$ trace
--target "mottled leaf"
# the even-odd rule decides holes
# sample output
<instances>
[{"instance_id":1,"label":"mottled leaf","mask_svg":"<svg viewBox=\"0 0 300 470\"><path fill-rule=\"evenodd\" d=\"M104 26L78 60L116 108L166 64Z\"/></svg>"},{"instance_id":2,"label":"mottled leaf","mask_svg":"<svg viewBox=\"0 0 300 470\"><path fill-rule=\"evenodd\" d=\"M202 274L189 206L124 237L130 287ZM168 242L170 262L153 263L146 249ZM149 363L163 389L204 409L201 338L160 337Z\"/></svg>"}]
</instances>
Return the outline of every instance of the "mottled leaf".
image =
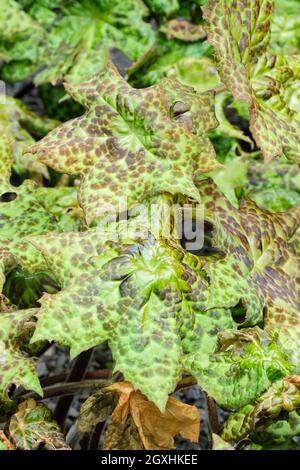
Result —
<instances>
[{"instance_id":1,"label":"mottled leaf","mask_svg":"<svg viewBox=\"0 0 300 470\"><path fill-rule=\"evenodd\" d=\"M26 241L26 237L32 235L38 235L52 231L62 232L64 230L73 230L78 227L80 223L80 219L73 216L73 212L67 212L68 208L72 209L72 204L74 207L74 199L64 199L70 192L65 188L43 188L37 189L32 181L26 180L21 187L15 188L16 198L8 202L0 202L0 221L1 225L0 242L0 249L7 251L12 255L15 260L15 264L20 264L24 268L30 271L39 270L45 270L46 266L42 256L37 251L33 246ZM9 268L12 264L10 260L6 260L5 265ZM49 201L52 201L51 210L49 207ZM67 205L64 209L63 204Z\"/></svg>"},{"instance_id":2,"label":"mottled leaf","mask_svg":"<svg viewBox=\"0 0 300 470\"><path fill-rule=\"evenodd\" d=\"M273 214L258 208L254 202L246 199L241 200L239 209L234 208L209 180L201 181L200 192L205 208L205 219L213 225L213 246L221 250L225 255L218 260L209 260L204 266L210 280L210 296L209 305L214 308L228 308L236 306L240 303L244 307L245 317L242 321L244 325L252 325L262 321L264 316L265 325L275 327L281 336L283 328L289 327L293 333L293 337L298 334L299 310L299 265L300 261L289 248L289 241L299 225L300 208L293 208L286 212ZM297 363L297 356L294 343L286 336L283 341L283 346L294 358Z\"/></svg>"},{"instance_id":3,"label":"mottled leaf","mask_svg":"<svg viewBox=\"0 0 300 470\"><path fill-rule=\"evenodd\" d=\"M18 450L35 450L39 449L52 450L70 450L70 447L64 442L64 438L57 423L53 419L50 410L43 404L38 404L32 399L28 399L20 404L16 413L10 418L9 427L9 438Z\"/></svg>"},{"instance_id":4,"label":"mottled leaf","mask_svg":"<svg viewBox=\"0 0 300 470\"><path fill-rule=\"evenodd\" d=\"M59 122L46 118L42 118L28 109L21 101L11 97L0 94L0 129L1 133L0 148L0 188L1 194L6 192L13 191L13 187L10 185L9 180L12 168L18 174L24 174L42 177L49 178L49 174L45 165L39 162L33 157L29 155L25 156L22 154L29 146L35 142L33 135L37 137L41 137L54 128Z\"/></svg>"},{"instance_id":5,"label":"mottled leaf","mask_svg":"<svg viewBox=\"0 0 300 470\"><path fill-rule=\"evenodd\" d=\"M43 393L37 376L34 359L30 358L27 354L23 352L23 343L29 339L33 331L34 322L37 313L37 309L30 309L26 310L22 310L5 313L0 313L0 399L1 403L8 407L11 403L8 394L11 385L22 386L26 389L32 390L41 395Z\"/></svg>"},{"instance_id":6,"label":"mottled leaf","mask_svg":"<svg viewBox=\"0 0 300 470\"><path fill-rule=\"evenodd\" d=\"M1 28L0 45L0 54L7 63L3 67L2 76L9 81L21 80L35 73L35 83L55 82L66 76L70 82L77 83L94 75L106 64L110 50L118 49L126 56L127 60L135 62L143 56L154 44L155 34L149 24L142 19L149 13L147 9L141 0L109 0L98 2L88 0L84 2L67 0L63 1L55 0L47 3L41 0L35 0L26 11L15 0L1 0L0 5Z\"/></svg>"},{"instance_id":7,"label":"mottled leaf","mask_svg":"<svg viewBox=\"0 0 300 470\"><path fill-rule=\"evenodd\" d=\"M300 384L300 380L299 376L291 376L275 382L270 389L263 394L254 404L249 404L245 406L240 410L229 418L223 431L222 435L225 440L239 441L247 436L251 432L262 427L266 427L272 420L276 420L283 411L290 413L300 408L300 395L299 390Z\"/></svg>"},{"instance_id":8,"label":"mottled leaf","mask_svg":"<svg viewBox=\"0 0 300 470\"><path fill-rule=\"evenodd\" d=\"M32 153L37 155L40 161L61 172L81 176L81 184L79 192L79 200L89 224L101 215L103 208L112 207L118 211L120 204L132 206L146 198L162 192L179 193L187 195L195 200L200 199L193 181L194 172L203 173L220 166L216 160L213 148L206 134L207 130L217 125L212 109L213 105L213 93L198 95L193 89L182 85L175 81L166 80L153 87L142 89L134 89L122 79L114 67L110 65L101 74L78 86L68 85L67 89L71 96L85 106L88 110L83 116L59 126L31 148Z\"/></svg>"},{"instance_id":9,"label":"mottled leaf","mask_svg":"<svg viewBox=\"0 0 300 470\"><path fill-rule=\"evenodd\" d=\"M120 231L118 243L106 241L103 233L100 238L96 229L85 232L32 238L31 242L44 254L46 260L63 287L62 291L54 295L44 295L40 301L42 306L39 315L39 319L33 340L49 339L71 347L71 356L77 355L82 351L108 340L116 363L114 369L122 371L129 380L163 410L169 393L173 391L182 371L181 358L183 354L183 348L181 344L183 317L189 328L193 326L196 315L201 315L206 298L206 284L197 258L191 254L188 261L184 259L185 253L179 244L155 237L148 233L135 240L127 238Z\"/></svg>"},{"instance_id":10,"label":"mottled leaf","mask_svg":"<svg viewBox=\"0 0 300 470\"><path fill-rule=\"evenodd\" d=\"M206 392L216 400L219 405L227 409L235 409L247 404L259 396L277 379L288 374L291 369L276 342L265 333L257 328L233 331L229 330L219 334L217 347L214 353L205 355L201 350L193 353L186 357L185 361L187 370L196 377L199 384Z\"/></svg>"},{"instance_id":11,"label":"mottled leaf","mask_svg":"<svg viewBox=\"0 0 300 470\"><path fill-rule=\"evenodd\" d=\"M290 90L295 86L299 93L300 82L297 77L299 72L295 65L282 57L272 54L269 50L270 28L274 6L274 0L210 0L203 9L205 18L208 22L208 39L215 49L220 77L236 99L247 101L250 113L250 129L267 162L284 153L289 158L299 163L300 145L300 114L294 108L289 96Z\"/></svg>"},{"instance_id":12,"label":"mottled leaf","mask_svg":"<svg viewBox=\"0 0 300 470\"><path fill-rule=\"evenodd\" d=\"M174 19L170 20L163 25L160 30L166 35L167 39L177 39L183 41L189 42L193 42L197 41L206 37L205 31L201 25L194 24L184 19L180 18L178 19Z\"/></svg>"}]
</instances>

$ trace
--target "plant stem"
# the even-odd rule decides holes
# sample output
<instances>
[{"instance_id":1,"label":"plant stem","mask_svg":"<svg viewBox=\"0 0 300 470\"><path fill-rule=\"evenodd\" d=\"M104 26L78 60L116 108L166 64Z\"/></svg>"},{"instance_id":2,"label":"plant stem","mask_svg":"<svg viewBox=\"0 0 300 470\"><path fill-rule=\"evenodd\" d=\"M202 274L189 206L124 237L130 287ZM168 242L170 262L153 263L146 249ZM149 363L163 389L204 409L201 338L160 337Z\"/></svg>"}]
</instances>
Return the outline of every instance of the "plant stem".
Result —
<instances>
[{"instance_id":1,"label":"plant stem","mask_svg":"<svg viewBox=\"0 0 300 470\"><path fill-rule=\"evenodd\" d=\"M93 350L92 348L83 352L74 360L73 364L69 373L65 380L66 384L69 382L80 382L84 377L92 355ZM69 394L62 396L59 399L55 408L54 415L55 419L63 430L65 430L65 422L71 405L73 400L73 396L69 392Z\"/></svg>"},{"instance_id":2,"label":"plant stem","mask_svg":"<svg viewBox=\"0 0 300 470\"><path fill-rule=\"evenodd\" d=\"M208 427L209 435L209 447L212 448L212 434L220 434L222 429L222 428L219 422L217 409L215 400L211 397L205 392L203 391L205 397L207 414Z\"/></svg>"},{"instance_id":3,"label":"plant stem","mask_svg":"<svg viewBox=\"0 0 300 470\"><path fill-rule=\"evenodd\" d=\"M65 382L67 377L69 373L66 372L52 376L45 377L41 379L40 380L41 385L43 388L46 387L63 382ZM112 371L109 369L100 369L102 370L88 371L86 372L85 377L87 379L107 379L111 377Z\"/></svg>"},{"instance_id":4,"label":"plant stem","mask_svg":"<svg viewBox=\"0 0 300 470\"><path fill-rule=\"evenodd\" d=\"M189 387L197 384L196 378L195 380L194 377L190 376L183 378L177 385L175 391L177 391L184 388L188 388Z\"/></svg>"},{"instance_id":5,"label":"plant stem","mask_svg":"<svg viewBox=\"0 0 300 470\"><path fill-rule=\"evenodd\" d=\"M76 393L85 390L96 390L102 388L111 384L113 380L107 380L103 379L95 380L89 379L91 380L85 380L78 382L68 382L61 384L51 385L43 389L43 396L42 398L34 392L30 392L23 396L25 398L34 398L38 400L60 396L60 397L67 396L72 396Z\"/></svg>"}]
</instances>

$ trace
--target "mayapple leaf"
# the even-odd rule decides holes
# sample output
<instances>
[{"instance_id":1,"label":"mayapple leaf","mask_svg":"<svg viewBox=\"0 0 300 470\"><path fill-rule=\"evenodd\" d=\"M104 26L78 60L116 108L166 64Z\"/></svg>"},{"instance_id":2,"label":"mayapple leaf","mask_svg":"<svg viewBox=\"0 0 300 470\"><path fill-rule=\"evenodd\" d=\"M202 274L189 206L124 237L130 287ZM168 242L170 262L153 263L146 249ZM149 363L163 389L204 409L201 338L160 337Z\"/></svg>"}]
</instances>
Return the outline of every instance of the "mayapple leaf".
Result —
<instances>
[{"instance_id":1,"label":"mayapple leaf","mask_svg":"<svg viewBox=\"0 0 300 470\"><path fill-rule=\"evenodd\" d=\"M229 443L224 440L218 435L213 433L212 436L213 443L212 450L217 450L221 451L228 450L235 450L235 448Z\"/></svg>"},{"instance_id":2,"label":"mayapple leaf","mask_svg":"<svg viewBox=\"0 0 300 470\"><path fill-rule=\"evenodd\" d=\"M298 438L300 433L300 417L297 411L288 412L288 416L284 419L284 416L267 426L263 425L250 435L252 441L262 446L264 450L299 450L299 442Z\"/></svg>"},{"instance_id":3,"label":"mayapple leaf","mask_svg":"<svg viewBox=\"0 0 300 470\"><path fill-rule=\"evenodd\" d=\"M77 86L68 84L66 87L71 96L88 109L83 116L59 126L31 148L31 152L37 156L39 160L57 171L73 175L81 176L79 199L89 225L100 215L103 209L109 207L118 212L120 206L133 206L147 197L163 192L184 194L195 200L199 200L199 195L193 180L194 173L210 171L221 165L216 161L213 148L206 134L207 130L217 125L213 112L213 93L199 95L191 88L170 80L164 80L157 85L146 89L133 89L119 74L113 65L109 65L97 76Z\"/></svg>"},{"instance_id":4,"label":"mayapple leaf","mask_svg":"<svg viewBox=\"0 0 300 470\"><path fill-rule=\"evenodd\" d=\"M29 174L40 178L44 177L49 179L49 174L46 166L30 155L23 155L24 151L35 142L33 135L36 137L42 137L55 127L59 122L48 118L41 117L31 111L19 100L12 97L0 94L0 128L1 132L0 155L0 172L1 194L13 190L9 182L12 169L18 174Z\"/></svg>"},{"instance_id":5,"label":"mayapple leaf","mask_svg":"<svg viewBox=\"0 0 300 470\"><path fill-rule=\"evenodd\" d=\"M91 229L85 233L51 234L30 239L36 248L40 250L62 286L62 290L54 295L45 294L40 300L41 306L38 323L32 341L44 339L54 340L61 344L70 346L72 357L89 348L108 340L115 360L115 369L123 372L127 380L153 401L163 411L169 394L173 391L182 373L181 359L184 353L181 338L185 333L181 330L186 324L191 329L196 315L206 315L203 311L206 299L206 282L196 257L192 255L195 266L185 263L185 252L178 243L171 243L162 238L156 238L149 232L141 238L127 239L121 234L118 242L106 241L104 234L99 235L99 231Z\"/></svg>"},{"instance_id":6,"label":"mayapple leaf","mask_svg":"<svg viewBox=\"0 0 300 470\"><path fill-rule=\"evenodd\" d=\"M275 0L275 12L271 30L271 48L280 54L296 54L300 52L300 25L299 4L298 0Z\"/></svg>"},{"instance_id":7,"label":"mayapple leaf","mask_svg":"<svg viewBox=\"0 0 300 470\"><path fill-rule=\"evenodd\" d=\"M175 13L179 8L180 4L180 0L145 0L146 5L150 8L153 13L158 15L169 16Z\"/></svg>"},{"instance_id":8,"label":"mayapple leaf","mask_svg":"<svg viewBox=\"0 0 300 470\"><path fill-rule=\"evenodd\" d=\"M283 153L291 159L299 163L300 147L300 114L294 110L290 99L286 95L295 84L299 94L300 81L297 77L299 72L296 67L282 57L272 54L269 49L272 16L274 8L274 0L209 0L207 4L203 9L205 19L207 20L208 40L215 48L218 69L221 79L231 92L236 100L244 100L248 105L250 113L250 128L256 142L261 149L267 163Z\"/></svg>"},{"instance_id":9,"label":"mayapple leaf","mask_svg":"<svg viewBox=\"0 0 300 470\"><path fill-rule=\"evenodd\" d=\"M11 443L7 437L2 430L1 432L0 430L0 451L3 450L15 450L14 446Z\"/></svg>"},{"instance_id":10,"label":"mayapple leaf","mask_svg":"<svg viewBox=\"0 0 300 470\"><path fill-rule=\"evenodd\" d=\"M27 180L19 187L13 187L16 198L7 202L0 202L0 220L1 224L0 243L0 248L5 253L9 252L15 259L15 264L19 264L24 268L30 271L43 270L47 267L43 258L37 250L30 244L26 241L25 237L32 235L39 235L45 233L54 231L59 232L76 229L80 223L80 213L67 212L68 208L72 209L75 203L72 197L64 201L64 197L73 193L74 189L70 191L66 188L37 188L33 181ZM10 266L9 260L6 259L6 265ZM49 203L51 200L53 203L50 210ZM63 204L68 206L63 208Z\"/></svg>"},{"instance_id":11,"label":"mayapple leaf","mask_svg":"<svg viewBox=\"0 0 300 470\"><path fill-rule=\"evenodd\" d=\"M263 331L256 327L251 329L231 330L219 333L217 347L213 353L204 355L201 350L192 353L185 358L185 367L197 380L199 385L223 407L227 409L236 409L245 405L261 395L275 380L288 374L291 368L276 342Z\"/></svg>"},{"instance_id":12,"label":"mayapple leaf","mask_svg":"<svg viewBox=\"0 0 300 470\"><path fill-rule=\"evenodd\" d=\"M40 0L36 0L24 11L18 2L11 0L7 1L1 0L0 5L0 12L1 22L0 55L6 62L2 70L2 76L8 81L16 81L24 79L31 75L36 74L34 81L38 84L49 82L55 83L65 77L74 83L79 83L97 73L107 62L110 50L117 49L123 53L128 61L137 62L155 44L155 34L150 24L143 20L149 12L141 0L109 0L98 2L92 0L78 1L63 1L55 0L48 4Z\"/></svg>"},{"instance_id":13,"label":"mayapple leaf","mask_svg":"<svg viewBox=\"0 0 300 470\"><path fill-rule=\"evenodd\" d=\"M230 308L241 304L245 311L244 325L253 325L263 320L263 314L266 326L272 324L279 328L281 323L293 325L298 325L299 319L299 258L289 249L289 242L300 223L300 207L293 208L286 212L274 214L258 208L253 201L246 199L240 200L240 209L235 209L210 180L201 181L200 192L205 209L205 220L213 225L213 245L224 253L220 260L211 259L207 261L204 267L210 280L210 288L209 307L214 308ZM292 353L296 347L285 347Z\"/></svg>"},{"instance_id":14,"label":"mayapple leaf","mask_svg":"<svg viewBox=\"0 0 300 470\"><path fill-rule=\"evenodd\" d=\"M166 450L174 448L174 437L177 435L198 443L200 427L200 416L197 408L183 403L173 397L169 397L167 402L165 411L161 412L157 407L142 394L138 391L128 382L119 382L112 385L107 388L108 392L114 392L119 394L119 400L116 407L113 411L105 437L104 448L110 450L126 449Z\"/></svg>"},{"instance_id":15,"label":"mayapple leaf","mask_svg":"<svg viewBox=\"0 0 300 470\"><path fill-rule=\"evenodd\" d=\"M246 437L251 432L262 427L267 427L267 425L279 418L282 412L286 412L290 413L300 408L300 376L290 376L275 382L271 387L252 404L248 404L239 410L229 418L222 433L222 437L227 441L233 441L237 442Z\"/></svg>"},{"instance_id":16,"label":"mayapple leaf","mask_svg":"<svg viewBox=\"0 0 300 470\"><path fill-rule=\"evenodd\" d=\"M300 170L298 166L287 161L286 162L279 160L272 162L267 165L263 165L261 161L253 160L249 160L247 164L247 178L245 182L244 192L248 197L256 202L258 206L271 212L282 212L296 206L300 206ZM246 163L244 159L244 164Z\"/></svg>"},{"instance_id":17,"label":"mayapple leaf","mask_svg":"<svg viewBox=\"0 0 300 470\"><path fill-rule=\"evenodd\" d=\"M166 35L167 39L177 39L186 42L193 42L197 41L206 37L206 33L202 26L203 25L194 24L187 20L182 18L177 18L179 19L174 19L170 20L161 26L160 31Z\"/></svg>"},{"instance_id":18,"label":"mayapple leaf","mask_svg":"<svg viewBox=\"0 0 300 470\"><path fill-rule=\"evenodd\" d=\"M0 401L4 406L8 406L12 403L8 396L8 391L12 385L21 386L28 390L32 390L41 395L43 394L37 374L34 359L29 357L22 350L24 341L28 339L28 335L32 334L33 326L37 313L38 309L21 310L4 313L0 313Z\"/></svg>"},{"instance_id":19,"label":"mayapple leaf","mask_svg":"<svg viewBox=\"0 0 300 470\"><path fill-rule=\"evenodd\" d=\"M28 399L20 404L16 413L12 415L9 422L8 429L9 439L16 449L21 450L35 450L39 449L52 450L70 450L70 447L65 443L63 435L58 425L53 419L50 410L43 404L38 404L32 399Z\"/></svg>"},{"instance_id":20,"label":"mayapple leaf","mask_svg":"<svg viewBox=\"0 0 300 470\"><path fill-rule=\"evenodd\" d=\"M150 86L155 84L165 77L170 78L174 78L187 85L192 86L202 93L203 92L213 88L219 86L220 80L217 74L215 65L213 61L210 57L212 53L212 47L206 42L184 43L174 40L164 41L160 40L150 60L137 70L133 69L129 69L130 82L135 86L141 87ZM198 79L201 75L201 80Z\"/></svg>"}]
</instances>

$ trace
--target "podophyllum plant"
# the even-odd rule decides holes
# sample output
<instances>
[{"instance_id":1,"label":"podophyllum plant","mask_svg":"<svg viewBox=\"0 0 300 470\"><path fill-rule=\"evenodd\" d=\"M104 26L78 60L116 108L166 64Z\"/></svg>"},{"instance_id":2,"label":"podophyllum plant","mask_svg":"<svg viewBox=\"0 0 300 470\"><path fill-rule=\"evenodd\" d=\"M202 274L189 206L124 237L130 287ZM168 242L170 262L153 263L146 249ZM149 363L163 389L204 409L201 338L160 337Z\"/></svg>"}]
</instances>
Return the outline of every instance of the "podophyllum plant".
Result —
<instances>
[{"instance_id":1,"label":"podophyllum plant","mask_svg":"<svg viewBox=\"0 0 300 470\"><path fill-rule=\"evenodd\" d=\"M201 0L129 1L0 0L0 56L3 60L2 78L8 81L33 80L36 86L51 82L51 86L38 89L53 107L51 115L63 116L62 109L71 103L76 117L63 123L34 114L18 99L2 96L0 107L0 191L0 285L1 289L0 340L0 449L67 449L73 447L69 434L67 440L42 399L90 390L90 396L82 407L76 425L77 434L90 433L92 445L98 447L103 422L109 421L103 445L107 449L172 449L176 435L198 442L200 415L196 407L182 403L172 395L178 389L197 384L206 394L213 449L290 449L299 447L300 421L300 319L299 315L300 267L300 171L300 25L298 0ZM40 378L35 365L52 343L69 348L74 367L65 376ZM111 370L86 371L93 349L107 341L114 361ZM178 213L196 229L196 240L203 235L204 245L190 250L178 224ZM71 400L59 398L54 417L63 426ZM231 412L226 423L218 423L216 405ZM55 104L55 89L63 99ZM59 80L65 80L63 93Z\"/></svg>"}]
</instances>

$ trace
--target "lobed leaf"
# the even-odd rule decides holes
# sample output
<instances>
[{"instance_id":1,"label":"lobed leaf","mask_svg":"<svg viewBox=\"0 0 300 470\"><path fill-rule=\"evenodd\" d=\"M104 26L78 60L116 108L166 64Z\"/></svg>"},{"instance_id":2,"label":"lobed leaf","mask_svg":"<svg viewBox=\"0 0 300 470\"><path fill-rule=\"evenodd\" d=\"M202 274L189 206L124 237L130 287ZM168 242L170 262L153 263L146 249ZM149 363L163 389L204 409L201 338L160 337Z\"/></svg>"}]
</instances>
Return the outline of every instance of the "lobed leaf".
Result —
<instances>
[{"instance_id":1,"label":"lobed leaf","mask_svg":"<svg viewBox=\"0 0 300 470\"><path fill-rule=\"evenodd\" d=\"M289 96L291 89L299 93L298 67L295 63L273 54L269 50L272 17L274 8L274 0L209 0L207 4L203 9L205 19L209 22L208 27L208 39L215 49L219 73L222 80L231 92L236 100L244 100L248 105L250 113L250 128L256 142L261 149L267 163L283 153L291 159L299 163L300 145L300 120L299 109L294 109L292 101Z\"/></svg>"},{"instance_id":2,"label":"lobed leaf","mask_svg":"<svg viewBox=\"0 0 300 470\"><path fill-rule=\"evenodd\" d=\"M207 130L217 125L212 111L213 105L213 93L198 95L193 89L182 85L175 81L166 80L153 87L142 89L134 89L122 79L114 67L110 65L97 76L77 86L68 84L67 89L71 96L87 108L87 112L81 117L61 125L30 149L41 161L57 171L81 177L79 200L88 224L101 217L104 210L118 211L128 203L129 208L152 196L164 192L184 194L196 200L200 199L192 176L197 172L203 173L220 166L216 160L213 148L206 134Z\"/></svg>"},{"instance_id":3,"label":"lobed leaf","mask_svg":"<svg viewBox=\"0 0 300 470\"><path fill-rule=\"evenodd\" d=\"M288 374L291 369L279 347L274 340L261 330L257 328L238 330L229 330L219 333L217 346L214 352L206 355L201 351L196 351L185 358L185 367L197 380L200 386L211 396L216 400L219 405L227 409L236 409L245 405L261 395L275 380Z\"/></svg>"},{"instance_id":4,"label":"lobed leaf","mask_svg":"<svg viewBox=\"0 0 300 470\"><path fill-rule=\"evenodd\" d=\"M266 427L273 420L277 419L283 411L291 413L295 410L299 409L300 404L299 385L299 376L290 376L274 383L271 388L267 391L253 404L248 404L229 418L223 431L222 435L225 440L229 440L238 441L244 438L251 432L262 427Z\"/></svg>"},{"instance_id":5,"label":"lobed leaf","mask_svg":"<svg viewBox=\"0 0 300 470\"><path fill-rule=\"evenodd\" d=\"M38 404L32 399L28 399L20 404L17 411L10 419L8 431L9 431L9 438L16 448L20 450L36 450L41 448L47 450L70 450L70 447L64 442L64 438L57 423L53 419L50 410L43 404Z\"/></svg>"},{"instance_id":6,"label":"lobed leaf","mask_svg":"<svg viewBox=\"0 0 300 470\"><path fill-rule=\"evenodd\" d=\"M293 341L298 338L299 306L299 259L289 247L289 242L299 225L299 207L293 208L286 212L273 214L258 208L254 202L246 199L240 200L240 209L235 209L208 179L201 182L200 194L205 205L205 219L213 225L213 245L224 253L223 259L208 261L204 267L210 279L210 288L209 305L213 308L230 308L241 304L245 311L245 317L242 321L242 325L253 325L264 320L266 326L277 331L285 351L289 353L298 364L298 358L295 348L295 343L288 339L287 329L293 325Z\"/></svg>"},{"instance_id":7,"label":"lobed leaf","mask_svg":"<svg viewBox=\"0 0 300 470\"><path fill-rule=\"evenodd\" d=\"M35 361L26 354L23 349L24 341L29 339L32 332L32 320L37 316L37 309L23 309L25 310L14 311L6 313L0 313L0 402L6 406L10 406L12 403L8 395L11 385L21 386L28 390L32 390L41 395L43 394L36 371Z\"/></svg>"},{"instance_id":8,"label":"lobed leaf","mask_svg":"<svg viewBox=\"0 0 300 470\"><path fill-rule=\"evenodd\" d=\"M74 83L79 83L97 73L106 64L110 50L119 49L129 61L137 62L154 44L155 34L150 25L143 19L149 12L141 0L107 0L103 2L94 2L93 0L77 1L64 0L63 2L55 0L48 4L40 0L35 0L25 11L18 2L11 0L7 1L1 0L0 5L1 27L0 48L0 55L6 62L2 70L3 78L9 81L22 80L35 73L35 84L50 82L54 83L65 77Z\"/></svg>"},{"instance_id":9,"label":"lobed leaf","mask_svg":"<svg viewBox=\"0 0 300 470\"><path fill-rule=\"evenodd\" d=\"M38 235L52 231L61 232L64 230L72 230L79 227L80 221L80 214L66 211L76 204L73 198L65 200L63 198L70 194L69 188L44 188L36 189L35 185L33 181L27 180L19 187L13 187L16 198L10 201L0 203L0 219L1 223L0 248L3 254L2 258L5 266L8 270L18 264L31 272L39 270L43 270L47 267L42 257L33 246L26 241L26 237L30 235ZM56 198L56 208L54 203ZM71 194L75 191L72 189Z\"/></svg>"}]
</instances>

